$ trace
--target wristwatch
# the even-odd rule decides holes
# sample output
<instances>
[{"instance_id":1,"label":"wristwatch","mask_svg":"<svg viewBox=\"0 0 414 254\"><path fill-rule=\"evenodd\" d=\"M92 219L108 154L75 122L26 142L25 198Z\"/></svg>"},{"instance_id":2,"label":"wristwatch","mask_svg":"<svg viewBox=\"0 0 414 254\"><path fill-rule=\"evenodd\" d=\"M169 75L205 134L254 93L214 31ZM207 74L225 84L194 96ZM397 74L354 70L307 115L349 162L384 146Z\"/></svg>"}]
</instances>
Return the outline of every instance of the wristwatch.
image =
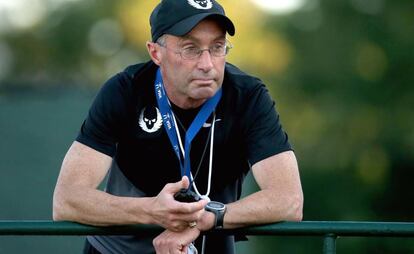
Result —
<instances>
[{"instance_id":1,"label":"wristwatch","mask_svg":"<svg viewBox=\"0 0 414 254\"><path fill-rule=\"evenodd\" d=\"M215 214L215 222L214 227L215 229L219 229L223 228L223 224L224 216L226 211L226 207L223 203L215 201L209 201L205 207L205 209L206 211L211 212Z\"/></svg>"}]
</instances>

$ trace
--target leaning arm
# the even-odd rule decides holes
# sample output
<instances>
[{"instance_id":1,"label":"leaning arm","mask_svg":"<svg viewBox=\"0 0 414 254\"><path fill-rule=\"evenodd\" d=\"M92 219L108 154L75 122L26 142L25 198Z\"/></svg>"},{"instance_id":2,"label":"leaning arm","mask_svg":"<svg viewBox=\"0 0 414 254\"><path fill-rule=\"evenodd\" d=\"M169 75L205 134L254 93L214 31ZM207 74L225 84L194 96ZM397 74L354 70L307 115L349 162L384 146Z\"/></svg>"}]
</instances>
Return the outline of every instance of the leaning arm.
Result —
<instances>
[{"instance_id":1,"label":"leaning arm","mask_svg":"<svg viewBox=\"0 0 414 254\"><path fill-rule=\"evenodd\" d=\"M124 197L116 196L103 192L97 188L107 173L112 163L112 158L78 142L74 142L67 154L63 162L61 170L55 189L53 200L53 216L54 220L66 220L99 226L131 224L157 224L174 231L180 231L188 227L188 223L199 219L203 211L206 201L202 201L191 203L182 203L174 200L173 195L182 188L187 188L189 184L189 180L185 177L179 182L166 184L157 196L153 197Z\"/></svg>"},{"instance_id":2,"label":"leaning arm","mask_svg":"<svg viewBox=\"0 0 414 254\"><path fill-rule=\"evenodd\" d=\"M112 158L87 146L75 141L70 148L63 161L60 173L55 189L53 199L53 219L58 221L63 220L76 221L82 223L94 225L111 225L141 223L149 223L150 221L144 210L150 200L145 198L140 199L114 196L97 189L107 173L112 163Z\"/></svg>"},{"instance_id":3,"label":"leaning arm","mask_svg":"<svg viewBox=\"0 0 414 254\"><path fill-rule=\"evenodd\" d=\"M227 211L224 218L224 228L232 228L241 227L256 224L270 223L280 221L298 221L302 220L303 201L303 195L296 157L292 151L288 151L270 157L256 163L252 167L253 176L261 189L257 192L253 193L238 201L227 205Z\"/></svg>"},{"instance_id":4,"label":"leaning arm","mask_svg":"<svg viewBox=\"0 0 414 254\"><path fill-rule=\"evenodd\" d=\"M299 221L302 219L303 197L298 168L295 156L292 151L287 151L273 156L258 162L252 166L253 175L260 188L258 192L253 193L242 199L233 203L227 204L227 211L224 217L224 228L234 228L280 221ZM187 245L189 242L194 241L197 236L192 230L186 230L178 233L170 232L166 230L155 239L153 243L157 250L161 250L165 249L176 250L180 244ZM213 213L205 212L197 223L197 230L204 231L211 229L214 225L215 219Z\"/></svg>"}]
</instances>

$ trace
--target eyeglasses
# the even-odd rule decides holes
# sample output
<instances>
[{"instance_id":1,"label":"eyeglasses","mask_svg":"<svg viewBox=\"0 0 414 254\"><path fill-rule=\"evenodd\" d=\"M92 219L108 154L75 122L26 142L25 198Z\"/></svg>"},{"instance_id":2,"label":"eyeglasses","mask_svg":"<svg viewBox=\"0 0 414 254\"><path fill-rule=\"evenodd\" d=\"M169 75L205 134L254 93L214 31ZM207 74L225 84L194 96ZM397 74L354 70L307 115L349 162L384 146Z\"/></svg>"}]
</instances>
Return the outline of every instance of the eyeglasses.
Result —
<instances>
[{"instance_id":1,"label":"eyeglasses","mask_svg":"<svg viewBox=\"0 0 414 254\"><path fill-rule=\"evenodd\" d=\"M202 49L198 47L194 46L187 46L177 50L169 48L161 43L157 42L157 44L169 50L173 50L176 54L180 54L183 59L190 60L198 59L204 51L208 51L212 57L221 57L226 56L233 47L227 39L225 43L218 43L214 45L213 45L206 49Z\"/></svg>"}]
</instances>

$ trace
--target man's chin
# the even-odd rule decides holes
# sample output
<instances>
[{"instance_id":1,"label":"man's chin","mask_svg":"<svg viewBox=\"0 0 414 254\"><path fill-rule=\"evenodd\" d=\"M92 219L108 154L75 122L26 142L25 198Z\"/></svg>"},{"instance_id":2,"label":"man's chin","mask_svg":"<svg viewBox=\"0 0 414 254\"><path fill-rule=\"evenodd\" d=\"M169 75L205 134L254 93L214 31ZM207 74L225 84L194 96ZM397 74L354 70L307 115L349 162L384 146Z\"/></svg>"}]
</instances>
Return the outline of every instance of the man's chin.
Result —
<instances>
[{"instance_id":1,"label":"man's chin","mask_svg":"<svg viewBox=\"0 0 414 254\"><path fill-rule=\"evenodd\" d=\"M198 88L197 91L194 91L193 95L190 97L196 100L206 100L214 96L218 89L210 87L205 87L201 88Z\"/></svg>"}]
</instances>

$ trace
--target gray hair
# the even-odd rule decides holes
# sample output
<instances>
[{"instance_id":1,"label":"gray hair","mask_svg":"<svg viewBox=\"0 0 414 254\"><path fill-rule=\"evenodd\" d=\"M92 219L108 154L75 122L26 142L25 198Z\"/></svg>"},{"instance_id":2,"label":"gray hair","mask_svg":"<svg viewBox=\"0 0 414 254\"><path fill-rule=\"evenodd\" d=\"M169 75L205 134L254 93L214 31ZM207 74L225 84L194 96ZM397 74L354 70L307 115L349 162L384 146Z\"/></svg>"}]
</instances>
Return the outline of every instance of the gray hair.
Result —
<instances>
[{"instance_id":1,"label":"gray hair","mask_svg":"<svg viewBox=\"0 0 414 254\"><path fill-rule=\"evenodd\" d=\"M167 34L163 34L163 35L159 37L156 41L156 43L162 46L166 46L166 40Z\"/></svg>"}]
</instances>

